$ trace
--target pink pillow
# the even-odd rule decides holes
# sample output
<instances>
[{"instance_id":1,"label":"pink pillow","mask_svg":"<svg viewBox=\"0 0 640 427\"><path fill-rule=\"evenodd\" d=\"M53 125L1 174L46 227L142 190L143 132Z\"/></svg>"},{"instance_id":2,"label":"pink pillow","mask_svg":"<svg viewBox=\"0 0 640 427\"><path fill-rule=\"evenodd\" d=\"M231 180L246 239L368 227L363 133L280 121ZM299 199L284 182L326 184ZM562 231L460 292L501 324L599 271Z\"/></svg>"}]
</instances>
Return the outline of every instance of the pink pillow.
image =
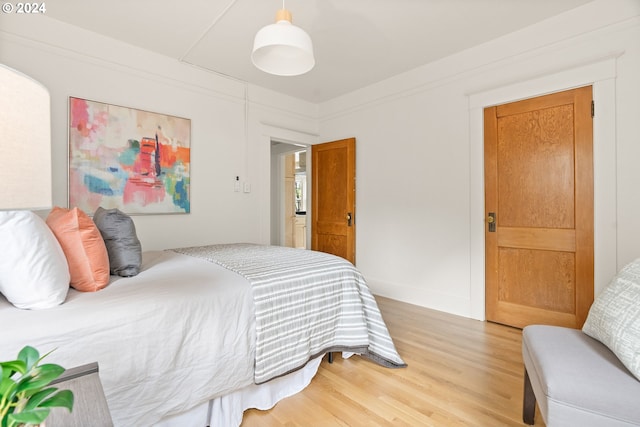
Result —
<instances>
[{"instance_id":1,"label":"pink pillow","mask_svg":"<svg viewBox=\"0 0 640 427\"><path fill-rule=\"evenodd\" d=\"M67 259L71 278L70 285L79 291L92 292L98 291L108 285L110 277L109 261L106 246L98 229L92 219L77 207L70 210L58 207L54 207L47 217L46 222L53 232L60 244Z\"/></svg>"}]
</instances>

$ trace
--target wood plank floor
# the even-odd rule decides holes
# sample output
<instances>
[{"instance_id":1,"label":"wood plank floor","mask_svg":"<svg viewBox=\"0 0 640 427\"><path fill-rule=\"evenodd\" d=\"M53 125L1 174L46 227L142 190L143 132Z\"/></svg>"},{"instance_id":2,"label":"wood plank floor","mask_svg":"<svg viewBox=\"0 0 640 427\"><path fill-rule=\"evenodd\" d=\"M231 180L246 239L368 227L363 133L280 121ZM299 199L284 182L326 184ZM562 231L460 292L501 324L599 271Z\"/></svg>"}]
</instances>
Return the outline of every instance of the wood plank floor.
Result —
<instances>
[{"instance_id":1,"label":"wood plank floor","mask_svg":"<svg viewBox=\"0 0 640 427\"><path fill-rule=\"evenodd\" d=\"M357 356L345 360L337 354L332 365L323 361L316 376L305 390L280 402L269 411L249 410L245 412L242 427L402 426L477 427L526 426L522 421L523 365L521 354L521 330L487 322L481 322L431 310L381 297L375 297L398 350L409 367L402 369L383 368ZM544 426L541 416L536 412L536 426Z\"/></svg>"}]
</instances>

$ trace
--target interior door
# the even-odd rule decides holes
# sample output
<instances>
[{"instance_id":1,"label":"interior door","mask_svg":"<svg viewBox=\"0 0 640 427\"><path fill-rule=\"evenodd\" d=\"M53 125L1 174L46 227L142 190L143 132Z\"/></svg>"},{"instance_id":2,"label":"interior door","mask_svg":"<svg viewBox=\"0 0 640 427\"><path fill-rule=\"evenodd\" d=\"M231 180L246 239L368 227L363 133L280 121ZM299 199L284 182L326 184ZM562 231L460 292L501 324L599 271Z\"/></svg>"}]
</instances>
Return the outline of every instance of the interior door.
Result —
<instances>
[{"instance_id":1,"label":"interior door","mask_svg":"<svg viewBox=\"0 0 640 427\"><path fill-rule=\"evenodd\" d=\"M485 193L486 223L485 234L486 256L486 316L488 320L518 327L536 323L581 328L593 300L593 171L592 90L590 86L485 109Z\"/></svg>"},{"instance_id":2,"label":"interior door","mask_svg":"<svg viewBox=\"0 0 640 427\"><path fill-rule=\"evenodd\" d=\"M311 249L334 254L344 258L355 264L355 152L355 138L346 139L312 146L312 180L311 184L312 192L312 236Z\"/></svg>"}]
</instances>

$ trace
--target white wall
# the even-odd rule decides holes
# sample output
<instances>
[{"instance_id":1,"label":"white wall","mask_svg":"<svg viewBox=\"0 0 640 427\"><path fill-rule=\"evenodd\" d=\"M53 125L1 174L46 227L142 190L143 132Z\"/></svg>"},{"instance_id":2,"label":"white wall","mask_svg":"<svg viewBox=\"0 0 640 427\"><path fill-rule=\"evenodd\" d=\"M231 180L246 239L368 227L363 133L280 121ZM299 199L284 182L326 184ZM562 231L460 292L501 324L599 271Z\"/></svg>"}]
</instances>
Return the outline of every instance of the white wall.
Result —
<instances>
[{"instance_id":1,"label":"white wall","mask_svg":"<svg viewBox=\"0 0 640 427\"><path fill-rule=\"evenodd\" d=\"M441 60L320 105L320 140L327 141L354 136L357 141L357 263L375 293L440 310L480 319L484 318L484 231L482 135L482 107L593 83L596 108L594 123L596 294L602 288L619 267L640 255L640 170L637 166L640 155L640 3L636 0L598 0L585 6L478 47Z\"/></svg>"},{"instance_id":2,"label":"white wall","mask_svg":"<svg viewBox=\"0 0 640 427\"><path fill-rule=\"evenodd\" d=\"M264 180L263 163L268 167L269 157L264 158L262 131L262 123L309 132L317 132L317 106L197 69L174 60L62 23L41 15L27 17L13 14L0 16L0 62L35 78L50 90L52 110L53 197L55 205L67 206L67 149L68 97L71 96L189 118L192 126L191 157L191 213L186 215L142 215L133 217L144 250L234 241L269 243L269 230L263 226L265 210L263 193L268 193L269 182ZM251 184L251 193L234 192L234 176ZM245 94L250 107L245 111ZM245 128L245 114L249 118Z\"/></svg>"},{"instance_id":3,"label":"white wall","mask_svg":"<svg viewBox=\"0 0 640 427\"><path fill-rule=\"evenodd\" d=\"M320 105L314 105L184 65L173 60L40 16L0 15L0 62L34 77L50 89L52 105L54 204L67 206L67 98L73 96L185 117L192 119L192 214L133 217L145 250L231 241L269 242L271 233L270 186L270 139L310 144L356 136L357 142L357 263L375 293L441 310L478 318L484 316L484 276L481 133L476 117L486 103L501 102L592 82L597 103L594 123L596 160L596 290L600 290L612 272L640 254L640 170L637 166L640 155L640 1L636 0L599 0L545 22ZM251 183L251 194L233 192L234 176ZM245 111L245 94L250 106Z\"/></svg>"}]
</instances>

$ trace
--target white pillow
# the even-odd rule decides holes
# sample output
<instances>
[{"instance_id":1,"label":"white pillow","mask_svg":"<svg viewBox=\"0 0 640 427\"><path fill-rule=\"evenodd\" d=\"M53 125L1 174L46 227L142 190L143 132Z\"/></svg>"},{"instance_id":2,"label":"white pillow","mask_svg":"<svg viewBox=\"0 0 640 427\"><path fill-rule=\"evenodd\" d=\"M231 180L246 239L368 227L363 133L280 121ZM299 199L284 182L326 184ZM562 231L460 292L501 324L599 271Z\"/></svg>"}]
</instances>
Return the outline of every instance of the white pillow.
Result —
<instances>
[{"instance_id":1,"label":"white pillow","mask_svg":"<svg viewBox=\"0 0 640 427\"><path fill-rule=\"evenodd\" d=\"M626 266L619 272L596 299L591 307L586 321L583 327L583 332L605 344L618 358L633 375L640 380L640 259L637 259Z\"/></svg>"},{"instance_id":2,"label":"white pillow","mask_svg":"<svg viewBox=\"0 0 640 427\"><path fill-rule=\"evenodd\" d=\"M41 309L56 306L64 302L69 288L70 276L67 262L64 254L57 240L43 219L29 211L7 211L0 214L0 291L8 301L18 308L25 309Z\"/></svg>"}]
</instances>

